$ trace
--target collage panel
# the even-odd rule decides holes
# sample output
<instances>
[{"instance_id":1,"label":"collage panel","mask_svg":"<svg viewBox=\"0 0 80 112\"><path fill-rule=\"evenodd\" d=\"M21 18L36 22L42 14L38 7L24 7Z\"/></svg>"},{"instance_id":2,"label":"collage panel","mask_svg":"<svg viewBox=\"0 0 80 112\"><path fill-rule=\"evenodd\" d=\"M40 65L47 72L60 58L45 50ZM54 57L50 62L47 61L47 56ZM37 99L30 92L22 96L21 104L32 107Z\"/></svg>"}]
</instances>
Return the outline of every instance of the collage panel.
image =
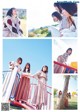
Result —
<instances>
[{"instance_id":1,"label":"collage panel","mask_svg":"<svg viewBox=\"0 0 80 112\"><path fill-rule=\"evenodd\" d=\"M78 55L77 47L78 49L77 43L77 39L54 39L53 42L53 50L54 48L53 55L53 73L56 74L70 74L68 73L73 74L77 73L76 74L79 72L78 71L78 58L77 53Z\"/></svg>"},{"instance_id":2,"label":"collage panel","mask_svg":"<svg viewBox=\"0 0 80 112\"><path fill-rule=\"evenodd\" d=\"M34 1L32 7L27 11L29 11L28 18L28 23L29 21L28 28L28 37L33 38L37 37L38 38L44 38L45 36L45 38L49 37L50 39L51 35L51 32L49 32L49 25L50 27L53 23L53 21L51 15L51 14L53 10L53 1L43 0L45 1L38 1L36 0L36 4L34 4Z\"/></svg>"},{"instance_id":3,"label":"collage panel","mask_svg":"<svg viewBox=\"0 0 80 112\"><path fill-rule=\"evenodd\" d=\"M26 25L27 17L27 10L25 9L19 9L12 7L14 8L8 8L10 9L7 8L3 9L3 16L2 14L3 18L2 16L3 22L3 37L26 37L27 35L27 23Z\"/></svg>"},{"instance_id":4,"label":"collage panel","mask_svg":"<svg viewBox=\"0 0 80 112\"><path fill-rule=\"evenodd\" d=\"M68 38L73 37L77 37L77 28L78 24L77 26L78 16L78 4L79 3L75 2L70 1L72 2L65 1L67 2L63 1L60 2L61 1L59 1L58 2L54 2L53 5L53 11L51 17L52 15L53 22L53 26L52 24L49 28L50 33L51 32L52 37L64 37L62 38L68 37L66 38L70 37Z\"/></svg>"},{"instance_id":5,"label":"collage panel","mask_svg":"<svg viewBox=\"0 0 80 112\"><path fill-rule=\"evenodd\" d=\"M77 26L78 22L77 24L78 18L78 3L80 2L76 2L70 1L72 2L65 1L67 2L63 1L59 2L61 1L54 2L56 1L45 1L45 6L42 5L44 4L41 4L41 1L39 6L37 3L35 10L33 6L29 11L29 16L28 14L29 19L28 30L28 37L50 37L48 38L52 37L56 38L56 37L60 38L58 37L64 37L62 38L66 37L68 38L73 37L77 37L77 30L78 24ZM41 8L40 4L41 5L43 6Z\"/></svg>"},{"instance_id":6,"label":"collage panel","mask_svg":"<svg viewBox=\"0 0 80 112\"><path fill-rule=\"evenodd\" d=\"M58 75L60 76L56 75L54 78L54 83L53 81L54 85L54 91L53 89L54 100L54 110L77 110L78 108L78 76L76 75Z\"/></svg>"},{"instance_id":7,"label":"collage panel","mask_svg":"<svg viewBox=\"0 0 80 112\"><path fill-rule=\"evenodd\" d=\"M52 108L52 101L51 103L52 95L52 40L50 39L45 40L41 39L14 39L16 40L10 39L3 39L3 64L2 87L3 85L2 92L2 99L1 103L2 107L5 107L5 104L10 106L9 110L23 110L21 109L28 110L51 110ZM4 110L4 108L1 109ZM7 103L9 104L6 104Z\"/></svg>"}]
</instances>

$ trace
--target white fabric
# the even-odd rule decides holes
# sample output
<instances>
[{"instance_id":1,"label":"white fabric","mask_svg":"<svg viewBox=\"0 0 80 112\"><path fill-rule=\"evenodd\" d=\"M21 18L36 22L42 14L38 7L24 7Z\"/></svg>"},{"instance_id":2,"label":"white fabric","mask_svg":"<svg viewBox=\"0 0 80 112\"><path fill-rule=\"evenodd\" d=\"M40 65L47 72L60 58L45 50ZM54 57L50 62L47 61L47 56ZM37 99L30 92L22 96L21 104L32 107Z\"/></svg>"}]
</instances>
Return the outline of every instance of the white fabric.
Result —
<instances>
[{"instance_id":1,"label":"white fabric","mask_svg":"<svg viewBox=\"0 0 80 112\"><path fill-rule=\"evenodd\" d=\"M15 37L22 36L22 33L18 30L20 29L19 18L18 17L14 18L9 16L6 16L3 21L3 25L5 24L7 27L6 28L3 26L3 37ZM18 33L18 34L12 31L12 27L14 27L17 31ZM7 21L9 18L12 22L12 26L10 24L9 25ZM16 23L16 27L15 25Z\"/></svg>"},{"instance_id":2,"label":"white fabric","mask_svg":"<svg viewBox=\"0 0 80 112\"><path fill-rule=\"evenodd\" d=\"M77 37L77 17L72 17L72 19L73 19L76 26L76 30L73 24L70 28L65 28L59 31L59 28L57 30L57 27L51 26L47 29L51 32L52 37ZM61 22L60 25L59 27L61 26Z\"/></svg>"}]
</instances>

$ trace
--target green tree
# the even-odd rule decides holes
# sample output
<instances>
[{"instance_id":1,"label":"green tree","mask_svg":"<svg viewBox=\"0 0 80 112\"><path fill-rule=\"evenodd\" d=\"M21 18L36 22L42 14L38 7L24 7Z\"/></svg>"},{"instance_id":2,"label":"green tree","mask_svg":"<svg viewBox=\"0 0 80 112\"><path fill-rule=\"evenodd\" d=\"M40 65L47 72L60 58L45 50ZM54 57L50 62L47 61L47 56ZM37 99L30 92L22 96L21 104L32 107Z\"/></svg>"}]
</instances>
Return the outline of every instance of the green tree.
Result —
<instances>
[{"instance_id":1,"label":"green tree","mask_svg":"<svg viewBox=\"0 0 80 112\"><path fill-rule=\"evenodd\" d=\"M54 90L54 96L58 95L57 94L57 91L59 90L55 89Z\"/></svg>"}]
</instances>

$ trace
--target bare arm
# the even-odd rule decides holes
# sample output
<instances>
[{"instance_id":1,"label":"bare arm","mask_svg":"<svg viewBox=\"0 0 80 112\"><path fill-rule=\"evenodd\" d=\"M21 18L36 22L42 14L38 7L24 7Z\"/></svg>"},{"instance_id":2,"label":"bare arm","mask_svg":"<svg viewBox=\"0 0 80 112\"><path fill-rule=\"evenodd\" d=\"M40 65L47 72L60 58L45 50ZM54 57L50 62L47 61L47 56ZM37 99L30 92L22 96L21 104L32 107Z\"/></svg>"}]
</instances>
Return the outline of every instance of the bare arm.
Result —
<instances>
[{"instance_id":1,"label":"bare arm","mask_svg":"<svg viewBox=\"0 0 80 112\"><path fill-rule=\"evenodd\" d=\"M38 72L33 75L33 77L38 79L41 73L41 71Z\"/></svg>"}]
</instances>

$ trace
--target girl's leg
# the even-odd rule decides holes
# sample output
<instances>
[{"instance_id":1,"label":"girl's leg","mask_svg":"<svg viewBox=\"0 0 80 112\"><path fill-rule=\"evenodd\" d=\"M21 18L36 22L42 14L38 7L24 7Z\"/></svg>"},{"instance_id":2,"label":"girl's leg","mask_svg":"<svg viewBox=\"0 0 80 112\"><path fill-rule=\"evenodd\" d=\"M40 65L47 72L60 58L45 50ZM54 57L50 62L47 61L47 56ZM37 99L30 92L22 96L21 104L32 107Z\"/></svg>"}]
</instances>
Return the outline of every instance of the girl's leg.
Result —
<instances>
[{"instance_id":1,"label":"girl's leg","mask_svg":"<svg viewBox=\"0 0 80 112\"><path fill-rule=\"evenodd\" d=\"M36 105L36 109L39 110L39 105Z\"/></svg>"},{"instance_id":2,"label":"girl's leg","mask_svg":"<svg viewBox=\"0 0 80 112\"><path fill-rule=\"evenodd\" d=\"M42 106L42 104L39 104L39 110L41 110Z\"/></svg>"}]
</instances>

